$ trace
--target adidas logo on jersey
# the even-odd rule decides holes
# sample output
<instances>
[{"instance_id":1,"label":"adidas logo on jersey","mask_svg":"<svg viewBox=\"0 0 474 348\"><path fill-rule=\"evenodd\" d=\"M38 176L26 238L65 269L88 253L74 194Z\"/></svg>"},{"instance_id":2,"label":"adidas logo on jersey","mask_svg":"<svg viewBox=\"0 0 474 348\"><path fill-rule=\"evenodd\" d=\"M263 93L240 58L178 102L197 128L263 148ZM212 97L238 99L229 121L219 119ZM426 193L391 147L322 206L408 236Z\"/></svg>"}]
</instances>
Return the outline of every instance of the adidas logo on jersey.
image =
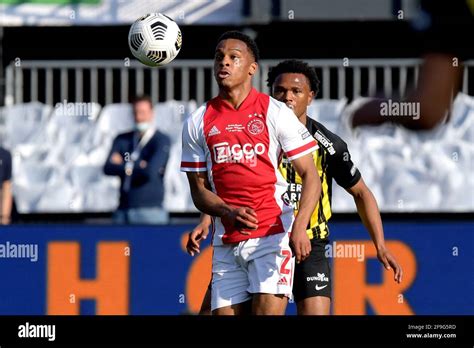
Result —
<instances>
[{"instance_id":1,"label":"adidas logo on jersey","mask_svg":"<svg viewBox=\"0 0 474 348\"><path fill-rule=\"evenodd\" d=\"M220 134L220 132L216 126L213 126L209 132L208 135L209 137L212 136L219 134Z\"/></svg>"},{"instance_id":2,"label":"adidas logo on jersey","mask_svg":"<svg viewBox=\"0 0 474 348\"><path fill-rule=\"evenodd\" d=\"M287 281L286 277L282 277L277 284L278 285L288 285L288 281Z\"/></svg>"}]
</instances>

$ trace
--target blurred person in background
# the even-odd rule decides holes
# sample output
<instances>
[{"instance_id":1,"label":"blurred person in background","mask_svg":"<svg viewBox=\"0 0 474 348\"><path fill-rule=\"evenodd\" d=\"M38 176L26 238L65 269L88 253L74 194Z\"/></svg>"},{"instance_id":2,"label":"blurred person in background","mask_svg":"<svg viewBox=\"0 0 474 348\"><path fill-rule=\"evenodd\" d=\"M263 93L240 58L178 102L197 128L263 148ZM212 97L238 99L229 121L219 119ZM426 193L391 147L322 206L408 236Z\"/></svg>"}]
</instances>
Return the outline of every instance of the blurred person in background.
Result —
<instances>
[{"instance_id":1,"label":"blurred person in background","mask_svg":"<svg viewBox=\"0 0 474 348\"><path fill-rule=\"evenodd\" d=\"M139 96L134 99L132 104L135 123L135 129L130 132L118 135L114 141L104 169L106 175L118 176L121 181L119 206L113 217L115 223L124 224L167 224L169 219L168 212L163 209L164 186L163 181L165 171L169 156L170 146L170 138L154 128L154 118L152 102L148 96Z\"/></svg>"},{"instance_id":2,"label":"blurred person in background","mask_svg":"<svg viewBox=\"0 0 474 348\"><path fill-rule=\"evenodd\" d=\"M10 223L11 219L11 215L13 202L11 186L12 168L12 160L11 155L8 151L1 147L0 148L0 226L1 224L5 225Z\"/></svg>"},{"instance_id":3,"label":"blurred person in background","mask_svg":"<svg viewBox=\"0 0 474 348\"><path fill-rule=\"evenodd\" d=\"M404 100L394 100L395 103L419 103L420 113L415 117L386 117L381 114L382 105L387 103L388 99L374 99L348 106L347 113L351 127L356 127L364 125L377 125L387 122L392 122L413 130L427 130L432 129L444 121L448 120L452 102L459 90L462 79L463 67L461 62L473 53L471 36L474 32L474 0L443 1L421 0L420 5L420 10L412 26L420 32L420 44L423 48L424 53L417 86Z\"/></svg>"}]
</instances>

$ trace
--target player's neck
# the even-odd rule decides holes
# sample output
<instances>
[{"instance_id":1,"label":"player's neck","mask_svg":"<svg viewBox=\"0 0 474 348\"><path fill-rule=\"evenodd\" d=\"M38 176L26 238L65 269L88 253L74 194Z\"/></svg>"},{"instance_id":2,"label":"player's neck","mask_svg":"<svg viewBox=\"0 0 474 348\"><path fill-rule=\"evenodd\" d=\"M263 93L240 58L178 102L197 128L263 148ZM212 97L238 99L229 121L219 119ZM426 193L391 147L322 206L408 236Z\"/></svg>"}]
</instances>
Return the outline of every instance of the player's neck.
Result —
<instances>
[{"instance_id":1,"label":"player's neck","mask_svg":"<svg viewBox=\"0 0 474 348\"><path fill-rule=\"evenodd\" d=\"M221 88L219 94L220 98L230 104L234 109L238 109L240 106L250 93L252 89L252 83L248 84L244 84L236 87L232 89Z\"/></svg>"},{"instance_id":2,"label":"player's neck","mask_svg":"<svg viewBox=\"0 0 474 348\"><path fill-rule=\"evenodd\" d=\"M298 120L304 125L306 126L307 118L307 114L305 113L303 114L299 116L298 115Z\"/></svg>"}]
</instances>

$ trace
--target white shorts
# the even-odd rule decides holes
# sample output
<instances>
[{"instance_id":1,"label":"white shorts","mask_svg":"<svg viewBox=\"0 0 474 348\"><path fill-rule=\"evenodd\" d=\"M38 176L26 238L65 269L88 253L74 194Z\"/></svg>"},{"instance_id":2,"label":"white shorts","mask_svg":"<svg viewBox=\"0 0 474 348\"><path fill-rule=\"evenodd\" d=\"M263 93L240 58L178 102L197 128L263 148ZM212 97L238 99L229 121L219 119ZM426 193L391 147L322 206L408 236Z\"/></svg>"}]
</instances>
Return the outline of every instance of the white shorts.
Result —
<instances>
[{"instance_id":1,"label":"white shorts","mask_svg":"<svg viewBox=\"0 0 474 348\"><path fill-rule=\"evenodd\" d=\"M257 293L280 294L290 297L292 292L294 268L294 259L289 244L289 234L285 232L264 237L251 239L233 244L215 246L213 255L212 274L211 309L213 310L251 300L253 294Z\"/></svg>"}]
</instances>

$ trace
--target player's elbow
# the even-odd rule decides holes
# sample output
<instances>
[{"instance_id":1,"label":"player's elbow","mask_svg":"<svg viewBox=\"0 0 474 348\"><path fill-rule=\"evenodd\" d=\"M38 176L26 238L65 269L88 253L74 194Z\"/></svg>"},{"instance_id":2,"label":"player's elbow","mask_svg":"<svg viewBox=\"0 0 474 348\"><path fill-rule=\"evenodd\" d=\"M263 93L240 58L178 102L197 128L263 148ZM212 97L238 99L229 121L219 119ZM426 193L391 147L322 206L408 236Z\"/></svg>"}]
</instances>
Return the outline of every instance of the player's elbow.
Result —
<instances>
[{"instance_id":1,"label":"player's elbow","mask_svg":"<svg viewBox=\"0 0 474 348\"><path fill-rule=\"evenodd\" d=\"M207 205L205 204L203 199L200 197L194 197L194 195L192 199L196 209L197 209L202 213L204 213L208 211Z\"/></svg>"},{"instance_id":2,"label":"player's elbow","mask_svg":"<svg viewBox=\"0 0 474 348\"><path fill-rule=\"evenodd\" d=\"M364 184L361 188L352 194L356 205L359 203L368 206L373 204L377 205L375 197L369 188L365 185Z\"/></svg>"},{"instance_id":3,"label":"player's elbow","mask_svg":"<svg viewBox=\"0 0 474 348\"><path fill-rule=\"evenodd\" d=\"M352 195L355 201L360 201L369 199L373 197L372 193L369 188L361 177L354 185L349 188L346 188L346 191L351 195Z\"/></svg>"}]
</instances>

